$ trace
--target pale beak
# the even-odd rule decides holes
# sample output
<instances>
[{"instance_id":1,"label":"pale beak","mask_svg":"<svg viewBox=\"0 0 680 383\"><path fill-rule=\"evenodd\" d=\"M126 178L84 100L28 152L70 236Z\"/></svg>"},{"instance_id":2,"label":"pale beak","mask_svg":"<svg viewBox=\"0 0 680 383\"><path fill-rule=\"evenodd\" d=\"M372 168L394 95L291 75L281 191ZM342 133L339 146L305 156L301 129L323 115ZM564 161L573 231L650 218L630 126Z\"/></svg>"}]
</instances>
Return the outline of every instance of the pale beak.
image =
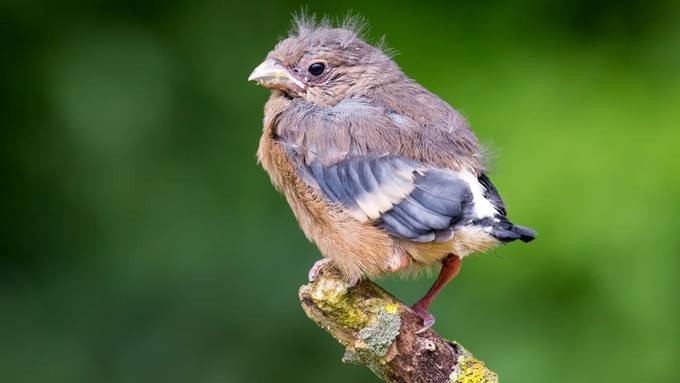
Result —
<instances>
[{"instance_id":1,"label":"pale beak","mask_svg":"<svg viewBox=\"0 0 680 383\"><path fill-rule=\"evenodd\" d=\"M305 84L296 78L282 65L274 59L267 59L254 69L247 81L255 81L260 85L267 88L298 91L305 91Z\"/></svg>"}]
</instances>

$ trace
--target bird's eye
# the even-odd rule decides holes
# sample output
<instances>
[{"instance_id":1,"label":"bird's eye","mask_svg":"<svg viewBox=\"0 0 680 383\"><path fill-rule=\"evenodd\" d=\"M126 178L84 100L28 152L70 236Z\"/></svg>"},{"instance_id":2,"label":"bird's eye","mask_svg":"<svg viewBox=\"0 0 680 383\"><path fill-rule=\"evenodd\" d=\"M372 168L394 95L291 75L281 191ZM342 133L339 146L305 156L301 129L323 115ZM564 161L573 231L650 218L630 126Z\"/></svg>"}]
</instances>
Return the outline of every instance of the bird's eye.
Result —
<instances>
[{"instance_id":1,"label":"bird's eye","mask_svg":"<svg viewBox=\"0 0 680 383\"><path fill-rule=\"evenodd\" d=\"M318 62L310 65L308 69L309 73L313 75L313 76L317 76L321 75L324 71L326 66L322 63Z\"/></svg>"}]
</instances>

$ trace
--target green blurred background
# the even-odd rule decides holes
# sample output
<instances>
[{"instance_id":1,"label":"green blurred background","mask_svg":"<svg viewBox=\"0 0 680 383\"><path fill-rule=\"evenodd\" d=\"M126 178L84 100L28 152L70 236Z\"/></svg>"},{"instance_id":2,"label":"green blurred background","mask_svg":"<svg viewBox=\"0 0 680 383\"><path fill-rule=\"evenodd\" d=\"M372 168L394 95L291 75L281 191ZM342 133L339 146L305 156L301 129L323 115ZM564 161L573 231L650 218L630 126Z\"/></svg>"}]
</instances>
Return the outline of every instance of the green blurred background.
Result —
<instances>
[{"instance_id":1,"label":"green blurred background","mask_svg":"<svg viewBox=\"0 0 680 383\"><path fill-rule=\"evenodd\" d=\"M342 349L302 314L296 292L318 252L300 232L284 200L275 192L254 159L267 91L246 81L247 76L288 29L290 16L302 3L254 1L232 3L211 0L131 1L5 1L0 6L0 150L2 227L0 235L0 381L17 382L376 382L368 369L340 364ZM462 342L509 382L678 382L680 347L680 237L677 226L680 209L680 6L672 1L491 1L479 2L314 2L309 9L337 17L351 9L369 19L373 39L385 34L403 71L462 111L493 155L492 177L505 198L514 221L538 229L539 239L529 245L513 244L486 255L467 258L462 273L433 306L439 333ZM397 296L411 303L427 289L432 278L413 281L388 279L381 282Z\"/></svg>"}]
</instances>

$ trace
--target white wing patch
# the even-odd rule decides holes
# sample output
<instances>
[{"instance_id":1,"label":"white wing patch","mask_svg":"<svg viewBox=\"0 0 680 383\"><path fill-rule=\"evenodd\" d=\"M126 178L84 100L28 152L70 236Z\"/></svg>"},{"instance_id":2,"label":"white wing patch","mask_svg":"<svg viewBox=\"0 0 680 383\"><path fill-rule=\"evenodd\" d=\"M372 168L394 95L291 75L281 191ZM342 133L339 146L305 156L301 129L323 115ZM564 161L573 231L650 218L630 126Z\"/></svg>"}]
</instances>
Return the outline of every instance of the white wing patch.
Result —
<instances>
[{"instance_id":1,"label":"white wing patch","mask_svg":"<svg viewBox=\"0 0 680 383\"><path fill-rule=\"evenodd\" d=\"M478 218L493 217L499 213L490 201L484 197L485 187L481 185L476 177L468 171L461 171L456 175L468 183L473 196L473 214Z\"/></svg>"}]
</instances>

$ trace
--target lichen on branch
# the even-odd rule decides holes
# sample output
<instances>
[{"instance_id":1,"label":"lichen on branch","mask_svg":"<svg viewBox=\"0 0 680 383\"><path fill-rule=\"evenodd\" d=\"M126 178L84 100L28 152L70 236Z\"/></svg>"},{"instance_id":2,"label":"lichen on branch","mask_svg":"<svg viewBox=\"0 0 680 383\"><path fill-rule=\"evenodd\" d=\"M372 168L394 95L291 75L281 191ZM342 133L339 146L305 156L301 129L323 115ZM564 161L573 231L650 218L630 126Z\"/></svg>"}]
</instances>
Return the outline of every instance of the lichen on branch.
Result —
<instances>
[{"instance_id":1,"label":"lichen on branch","mask_svg":"<svg viewBox=\"0 0 680 383\"><path fill-rule=\"evenodd\" d=\"M498 383L498 376L457 343L441 338L432 330L416 333L422 327L420 318L409 308L371 281L364 280L351 287L332 265L328 264L320 268L315 280L301 287L299 293L301 303L306 315L347 348L342 362L365 365L384 381L392 383Z\"/></svg>"}]
</instances>

